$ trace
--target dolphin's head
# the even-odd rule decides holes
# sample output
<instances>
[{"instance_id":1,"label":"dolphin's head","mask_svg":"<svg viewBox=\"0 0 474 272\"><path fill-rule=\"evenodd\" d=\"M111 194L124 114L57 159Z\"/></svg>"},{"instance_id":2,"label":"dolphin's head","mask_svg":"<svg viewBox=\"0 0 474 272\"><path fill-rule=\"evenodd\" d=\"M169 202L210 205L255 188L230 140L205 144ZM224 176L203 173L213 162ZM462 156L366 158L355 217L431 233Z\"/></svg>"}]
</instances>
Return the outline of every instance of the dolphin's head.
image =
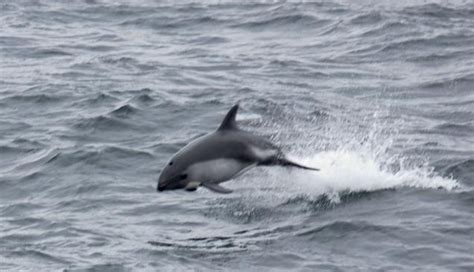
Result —
<instances>
[{"instance_id":1,"label":"dolphin's head","mask_svg":"<svg viewBox=\"0 0 474 272\"><path fill-rule=\"evenodd\" d=\"M157 190L160 191L178 189L182 189L186 187L189 182L188 175L187 171L189 166L180 156L175 156L169 161L162 171L159 178L158 183Z\"/></svg>"},{"instance_id":2,"label":"dolphin's head","mask_svg":"<svg viewBox=\"0 0 474 272\"><path fill-rule=\"evenodd\" d=\"M177 152L164 168L161 173L158 182L157 190L160 191L178 189L185 189L189 191L196 190L199 185L204 185L208 175L203 167L198 167L199 163L205 161L206 157L205 154L214 153L217 135L223 132L238 129L236 124L235 117L238 109L238 105L234 105L229 111L217 131L206 136L201 136L190 143Z\"/></svg>"}]
</instances>

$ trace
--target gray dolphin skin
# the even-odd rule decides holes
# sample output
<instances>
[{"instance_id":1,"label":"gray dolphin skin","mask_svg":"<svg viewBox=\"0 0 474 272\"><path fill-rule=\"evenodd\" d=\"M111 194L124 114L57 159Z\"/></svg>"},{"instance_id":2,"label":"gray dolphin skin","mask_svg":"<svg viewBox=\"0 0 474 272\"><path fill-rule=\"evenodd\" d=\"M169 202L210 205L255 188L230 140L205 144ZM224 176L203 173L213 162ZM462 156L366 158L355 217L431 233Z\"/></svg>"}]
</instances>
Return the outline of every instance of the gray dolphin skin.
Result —
<instances>
[{"instance_id":1,"label":"gray dolphin skin","mask_svg":"<svg viewBox=\"0 0 474 272\"><path fill-rule=\"evenodd\" d=\"M270 166L274 165L295 167L303 169L318 171L320 169L304 166L286 159L280 148L265 139L238 128L235 118L239 107L238 103L232 107L227 114L218 129L191 142L176 153L167 164L160 174L157 189L159 191L178 189L184 189L188 191L195 191L200 185L215 192L222 193L231 193L232 191L221 186L219 184L236 177L244 172L254 166Z\"/></svg>"}]
</instances>

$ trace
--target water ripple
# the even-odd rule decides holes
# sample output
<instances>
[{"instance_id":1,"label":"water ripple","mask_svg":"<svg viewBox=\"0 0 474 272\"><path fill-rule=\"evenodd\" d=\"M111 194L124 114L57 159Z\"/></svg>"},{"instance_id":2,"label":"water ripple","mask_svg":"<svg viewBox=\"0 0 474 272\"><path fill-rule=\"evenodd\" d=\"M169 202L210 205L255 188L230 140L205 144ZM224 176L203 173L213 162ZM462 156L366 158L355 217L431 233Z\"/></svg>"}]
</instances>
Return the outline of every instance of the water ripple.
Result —
<instances>
[{"instance_id":1,"label":"water ripple","mask_svg":"<svg viewBox=\"0 0 474 272\"><path fill-rule=\"evenodd\" d=\"M474 5L465 1L394 1L284 2L172 1L85 0L69 2L39 1L11 1L0 4L0 248L0 271L101 271L276 270L340 271L363 270L469 270L472 229L474 135L473 84ZM241 128L271 139L295 160L322 168L319 173L276 167L258 167L224 185L235 190L232 195L218 195L200 187L195 193L176 191L156 194L157 176L172 154L194 139L216 129L230 106L238 102L242 108L237 118Z\"/></svg>"}]
</instances>

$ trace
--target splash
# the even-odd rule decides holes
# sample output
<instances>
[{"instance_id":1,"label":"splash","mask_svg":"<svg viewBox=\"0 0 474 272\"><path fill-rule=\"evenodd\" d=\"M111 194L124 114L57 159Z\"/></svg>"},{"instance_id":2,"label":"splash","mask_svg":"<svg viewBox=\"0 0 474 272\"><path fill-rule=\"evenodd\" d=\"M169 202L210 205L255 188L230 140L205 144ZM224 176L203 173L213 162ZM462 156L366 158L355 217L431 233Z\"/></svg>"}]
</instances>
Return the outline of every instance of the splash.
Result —
<instances>
[{"instance_id":1,"label":"splash","mask_svg":"<svg viewBox=\"0 0 474 272\"><path fill-rule=\"evenodd\" d=\"M318 172L306 171L293 171L289 174L296 184L295 190L313 195L319 195L326 194L334 201L338 202L339 192L352 192L373 191L406 187L439 189L452 190L458 186L457 181L451 178L442 177L436 174L433 169L427 166L417 167L404 166L401 160L398 170L394 170L390 167L378 162L375 158L368 155L364 155L358 152L343 150L338 150L334 151L326 151L319 153L312 157L300 158L293 158L296 160L310 166L318 167L322 170ZM291 178L287 176L282 178Z\"/></svg>"},{"instance_id":2,"label":"splash","mask_svg":"<svg viewBox=\"0 0 474 272\"><path fill-rule=\"evenodd\" d=\"M460 187L456 180L436 173L429 163L430 159L422 153L404 152L414 148L410 135L403 134L403 128L410 128L412 122L394 115L392 106L374 98L373 107L369 111L357 103L348 103L344 104L345 113L338 115L329 115L312 122L318 125L295 126L293 122L289 122L286 127L276 129L283 131L297 131L291 140L283 139L282 142L292 142L302 144L290 147L287 153L298 155L289 158L295 161L311 167L321 168L319 172L283 169L270 171L273 188L282 188L286 194L306 195L310 197L327 196L333 201L338 202L340 197L346 192L367 192L408 187L413 188L439 189L450 190ZM302 154L308 154L312 150L324 150L310 156ZM288 182L294 183L288 187Z\"/></svg>"}]
</instances>

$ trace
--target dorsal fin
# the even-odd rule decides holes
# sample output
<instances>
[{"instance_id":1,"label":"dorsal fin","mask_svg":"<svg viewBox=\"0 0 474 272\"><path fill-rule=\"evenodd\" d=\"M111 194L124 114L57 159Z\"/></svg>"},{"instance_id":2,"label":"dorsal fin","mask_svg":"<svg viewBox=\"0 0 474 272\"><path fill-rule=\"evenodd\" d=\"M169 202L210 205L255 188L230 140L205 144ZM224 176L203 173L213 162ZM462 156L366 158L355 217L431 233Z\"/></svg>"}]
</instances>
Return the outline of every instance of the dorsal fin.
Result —
<instances>
[{"instance_id":1,"label":"dorsal fin","mask_svg":"<svg viewBox=\"0 0 474 272\"><path fill-rule=\"evenodd\" d=\"M238 103L231 108L223 120L219 128L217 129L220 130L236 129L238 128L236 122L236 115L239 107Z\"/></svg>"}]
</instances>

